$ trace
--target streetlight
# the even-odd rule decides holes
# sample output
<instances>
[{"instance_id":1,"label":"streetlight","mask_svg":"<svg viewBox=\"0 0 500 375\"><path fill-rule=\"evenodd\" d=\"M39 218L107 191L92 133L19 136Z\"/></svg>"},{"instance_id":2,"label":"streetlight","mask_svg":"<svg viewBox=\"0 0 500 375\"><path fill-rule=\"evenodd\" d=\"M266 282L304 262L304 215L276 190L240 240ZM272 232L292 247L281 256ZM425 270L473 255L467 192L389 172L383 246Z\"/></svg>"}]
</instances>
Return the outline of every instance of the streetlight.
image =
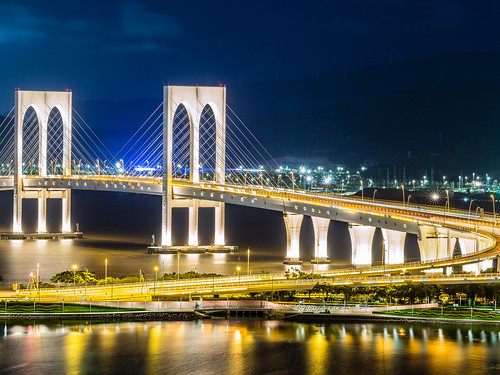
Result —
<instances>
[{"instance_id":1,"label":"streetlight","mask_svg":"<svg viewBox=\"0 0 500 375\"><path fill-rule=\"evenodd\" d=\"M156 265L154 268L155 272L155 277L154 288L154 292L156 295L156 290L157 276L158 268Z\"/></svg>"},{"instance_id":2,"label":"streetlight","mask_svg":"<svg viewBox=\"0 0 500 375\"><path fill-rule=\"evenodd\" d=\"M492 193L490 196L492 200L493 209L494 221L494 226L496 226L496 218L495 205L495 201L494 196Z\"/></svg>"},{"instance_id":3,"label":"streetlight","mask_svg":"<svg viewBox=\"0 0 500 375\"><path fill-rule=\"evenodd\" d=\"M237 266L238 278L238 286L240 286L240 266Z\"/></svg>"},{"instance_id":4,"label":"streetlight","mask_svg":"<svg viewBox=\"0 0 500 375\"><path fill-rule=\"evenodd\" d=\"M449 197L449 190L447 189L445 190L447 199L445 206L445 210L446 210L446 206L448 207L447 209L448 213L450 208Z\"/></svg>"},{"instance_id":5,"label":"streetlight","mask_svg":"<svg viewBox=\"0 0 500 375\"><path fill-rule=\"evenodd\" d=\"M405 185L401 184L402 192L402 201L404 207L405 204L405 199L404 186Z\"/></svg>"},{"instance_id":6,"label":"streetlight","mask_svg":"<svg viewBox=\"0 0 500 375\"><path fill-rule=\"evenodd\" d=\"M364 199L364 191L363 184L363 180L360 180L361 186L361 192L362 202Z\"/></svg>"},{"instance_id":7,"label":"streetlight","mask_svg":"<svg viewBox=\"0 0 500 375\"><path fill-rule=\"evenodd\" d=\"M37 267L36 282L36 287L39 295L40 297L39 284L39 267L40 269L39 263L37 263Z\"/></svg>"},{"instance_id":8,"label":"streetlight","mask_svg":"<svg viewBox=\"0 0 500 375\"><path fill-rule=\"evenodd\" d=\"M247 252L247 275L249 275L249 266L250 254L250 250L248 247Z\"/></svg>"},{"instance_id":9,"label":"streetlight","mask_svg":"<svg viewBox=\"0 0 500 375\"><path fill-rule=\"evenodd\" d=\"M34 282L35 275L33 271L31 273L30 271L28 284L29 292L29 296L31 296L31 290L33 286Z\"/></svg>"},{"instance_id":10,"label":"streetlight","mask_svg":"<svg viewBox=\"0 0 500 375\"><path fill-rule=\"evenodd\" d=\"M410 198L413 196L409 195L407 201L407 206L409 206Z\"/></svg>"},{"instance_id":11,"label":"streetlight","mask_svg":"<svg viewBox=\"0 0 500 375\"><path fill-rule=\"evenodd\" d=\"M86 296L87 290L87 279L88 271L88 267L86 267L85 278L85 299L87 295Z\"/></svg>"},{"instance_id":12,"label":"streetlight","mask_svg":"<svg viewBox=\"0 0 500 375\"><path fill-rule=\"evenodd\" d=\"M177 278L179 281L180 277L180 263L179 265L180 257L180 252L178 249L177 254Z\"/></svg>"},{"instance_id":13,"label":"streetlight","mask_svg":"<svg viewBox=\"0 0 500 375\"><path fill-rule=\"evenodd\" d=\"M472 197L470 200L469 209L468 215L469 217L469 224L470 222L471 212L471 208L473 201Z\"/></svg>"},{"instance_id":14,"label":"streetlight","mask_svg":"<svg viewBox=\"0 0 500 375\"><path fill-rule=\"evenodd\" d=\"M374 204L375 199L375 195L377 191L377 189L374 189L373 194L373 198L372 196L373 202Z\"/></svg>"},{"instance_id":15,"label":"streetlight","mask_svg":"<svg viewBox=\"0 0 500 375\"><path fill-rule=\"evenodd\" d=\"M76 294L76 271L78 267L77 265L73 265L72 268L73 268L74 278L74 294Z\"/></svg>"}]
</instances>

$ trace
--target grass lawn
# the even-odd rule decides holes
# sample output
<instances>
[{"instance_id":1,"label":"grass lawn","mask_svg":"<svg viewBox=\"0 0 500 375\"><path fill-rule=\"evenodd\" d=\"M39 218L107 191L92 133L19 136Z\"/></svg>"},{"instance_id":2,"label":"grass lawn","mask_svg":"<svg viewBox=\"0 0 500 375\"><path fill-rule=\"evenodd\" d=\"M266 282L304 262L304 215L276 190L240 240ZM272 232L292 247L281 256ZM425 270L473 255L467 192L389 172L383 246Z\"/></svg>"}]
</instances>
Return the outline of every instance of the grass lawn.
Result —
<instances>
[{"instance_id":1,"label":"grass lawn","mask_svg":"<svg viewBox=\"0 0 500 375\"><path fill-rule=\"evenodd\" d=\"M64 303L64 307L62 303L50 303L36 302L35 305L33 301L7 301L7 310L5 310L5 301L0 302L0 303L0 313L34 313L32 312L41 313L73 313L96 312L106 312L129 311L144 311L147 309L139 308L127 308L96 305L82 304Z\"/></svg>"},{"instance_id":2,"label":"grass lawn","mask_svg":"<svg viewBox=\"0 0 500 375\"><path fill-rule=\"evenodd\" d=\"M439 308L413 309L413 315L411 309L400 310L382 311L375 313L403 316L409 316L431 318L465 319L471 319L471 312L470 308L462 307L463 308L451 307L443 309ZM481 320L500 321L500 311L488 311L473 309L472 314L472 319Z\"/></svg>"}]
</instances>

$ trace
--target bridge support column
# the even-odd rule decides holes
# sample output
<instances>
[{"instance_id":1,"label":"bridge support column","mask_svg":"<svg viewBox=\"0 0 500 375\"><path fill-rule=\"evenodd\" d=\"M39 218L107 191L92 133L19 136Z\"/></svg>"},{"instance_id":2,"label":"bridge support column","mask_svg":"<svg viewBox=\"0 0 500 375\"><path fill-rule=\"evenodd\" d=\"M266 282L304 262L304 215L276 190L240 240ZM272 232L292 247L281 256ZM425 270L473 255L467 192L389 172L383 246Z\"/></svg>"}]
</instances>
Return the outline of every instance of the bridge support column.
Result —
<instances>
[{"instance_id":1,"label":"bridge support column","mask_svg":"<svg viewBox=\"0 0 500 375\"><path fill-rule=\"evenodd\" d=\"M47 233L46 220L47 198L47 193L45 189L43 189L39 191L37 201L38 199L38 224L37 229L38 233Z\"/></svg>"},{"instance_id":2,"label":"bridge support column","mask_svg":"<svg viewBox=\"0 0 500 375\"><path fill-rule=\"evenodd\" d=\"M419 247L422 261L439 259L449 257L453 250L451 246L451 236L448 229L427 225L419 225L419 231L417 240Z\"/></svg>"},{"instance_id":3,"label":"bridge support column","mask_svg":"<svg viewBox=\"0 0 500 375\"><path fill-rule=\"evenodd\" d=\"M199 246L198 229L198 221L199 203L197 199L193 199L190 207L188 208L189 212L189 231L188 246Z\"/></svg>"},{"instance_id":4,"label":"bridge support column","mask_svg":"<svg viewBox=\"0 0 500 375\"><path fill-rule=\"evenodd\" d=\"M352 249L352 265L372 265L372 247L374 234L376 228L371 226L364 226L360 225L350 224L349 227L349 231L351 239Z\"/></svg>"},{"instance_id":5,"label":"bridge support column","mask_svg":"<svg viewBox=\"0 0 500 375\"><path fill-rule=\"evenodd\" d=\"M62 233L68 233L72 232L71 223L71 189L67 189L63 191L62 205L62 223L61 227Z\"/></svg>"},{"instance_id":6,"label":"bridge support column","mask_svg":"<svg viewBox=\"0 0 500 375\"><path fill-rule=\"evenodd\" d=\"M12 229L13 233L22 233L22 179L20 183L16 177L14 177L13 203L13 224Z\"/></svg>"},{"instance_id":7,"label":"bridge support column","mask_svg":"<svg viewBox=\"0 0 500 375\"><path fill-rule=\"evenodd\" d=\"M477 243L475 239L471 238L460 238L456 239L458 240L460 247L462 256L463 255L465 255L470 254L476 251L476 249Z\"/></svg>"},{"instance_id":8,"label":"bridge support column","mask_svg":"<svg viewBox=\"0 0 500 375\"><path fill-rule=\"evenodd\" d=\"M24 113L23 106L23 98L20 91L16 91L15 96L15 106L16 110L15 115L15 136L14 144L15 142L14 157L14 179L13 202L13 222L12 231L15 233L22 233L22 162L23 140L23 117Z\"/></svg>"},{"instance_id":9,"label":"bridge support column","mask_svg":"<svg viewBox=\"0 0 500 375\"><path fill-rule=\"evenodd\" d=\"M303 264L299 257L299 250L300 232L302 221L304 216L299 214L284 214L284 218L286 230L287 238L287 252L286 257L283 263L286 264Z\"/></svg>"},{"instance_id":10,"label":"bridge support column","mask_svg":"<svg viewBox=\"0 0 500 375\"><path fill-rule=\"evenodd\" d=\"M171 184L172 180L172 163L173 141L173 119L175 111L172 95L172 86L164 86L163 89L163 173L162 200L162 212L161 235L161 243L162 247L167 247L172 246L172 188Z\"/></svg>"},{"instance_id":11,"label":"bridge support column","mask_svg":"<svg viewBox=\"0 0 500 375\"><path fill-rule=\"evenodd\" d=\"M215 219L215 228L214 241L214 245L223 246L225 245L225 204L221 202L216 204L214 211Z\"/></svg>"},{"instance_id":12,"label":"bridge support column","mask_svg":"<svg viewBox=\"0 0 500 375\"><path fill-rule=\"evenodd\" d=\"M317 217L312 216L312 220L315 234L315 258L310 263L325 264L330 263L327 253L327 238L330 219Z\"/></svg>"},{"instance_id":13,"label":"bridge support column","mask_svg":"<svg viewBox=\"0 0 500 375\"><path fill-rule=\"evenodd\" d=\"M381 228L382 233L384 242L384 264L400 264L404 263L404 247L406 236L406 232L395 231Z\"/></svg>"}]
</instances>

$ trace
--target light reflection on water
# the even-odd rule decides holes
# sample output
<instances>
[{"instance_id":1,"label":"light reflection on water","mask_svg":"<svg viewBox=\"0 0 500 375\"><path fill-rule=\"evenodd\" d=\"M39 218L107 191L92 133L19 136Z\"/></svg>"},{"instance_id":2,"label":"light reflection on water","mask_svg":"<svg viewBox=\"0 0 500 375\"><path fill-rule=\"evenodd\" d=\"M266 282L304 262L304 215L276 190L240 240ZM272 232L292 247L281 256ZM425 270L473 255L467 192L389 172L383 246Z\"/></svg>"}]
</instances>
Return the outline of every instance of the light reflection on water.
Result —
<instances>
[{"instance_id":1,"label":"light reflection on water","mask_svg":"<svg viewBox=\"0 0 500 375\"><path fill-rule=\"evenodd\" d=\"M499 347L499 328L477 327L469 328L370 324L320 325L251 320L213 320L192 322L161 322L93 324L87 323L68 325L60 323L51 325L34 323L25 325L6 323L0 338L0 373L30 374L35 373L68 374L88 373L111 374L141 373L150 374L164 373L173 374L311 374L352 373L387 374L391 373L422 374L452 373L459 374L493 373L500 370Z\"/></svg>"}]
</instances>

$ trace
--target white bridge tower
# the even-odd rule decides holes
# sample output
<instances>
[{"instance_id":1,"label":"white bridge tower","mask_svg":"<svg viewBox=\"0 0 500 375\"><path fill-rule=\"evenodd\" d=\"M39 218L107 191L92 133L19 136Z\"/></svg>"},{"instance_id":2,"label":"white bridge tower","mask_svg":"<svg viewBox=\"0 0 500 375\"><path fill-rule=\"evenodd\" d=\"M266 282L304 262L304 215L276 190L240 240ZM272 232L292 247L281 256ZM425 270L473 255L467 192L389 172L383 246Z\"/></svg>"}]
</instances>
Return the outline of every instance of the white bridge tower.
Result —
<instances>
[{"instance_id":1,"label":"white bridge tower","mask_svg":"<svg viewBox=\"0 0 500 375\"><path fill-rule=\"evenodd\" d=\"M43 188L28 190L23 190L23 181L25 177L23 169L23 128L24 120L28 110L32 108L36 116L38 136L37 148L38 152L38 176L46 177L48 169L48 146L57 147L61 145L48 145L48 133L49 117L54 108L59 111L62 122L62 137L56 142L62 142L62 173L65 177L71 175L71 148L72 126L72 92L35 91L27 91L17 90L15 94L15 116L14 185L13 214L13 223L12 232L17 233L22 233L22 199L27 198L38 198L38 234L47 232L46 221L46 206L47 198L62 198L62 218L61 233L71 233L71 189L60 190L51 194L48 190Z\"/></svg>"},{"instance_id":2,"label":"white bridge tower","mask_svg":"<svg viewBox=\"0 0 500 375\"><path fill-rule=\"evenodd\" d=\"M226 87L174 86L164 86L163 95L163 173L161 246L167 248L172 246L172 207L189 207L189 233L188 246L198 246L198 208L202 205L206 207L215 207L215 225L214 246L225 246L224 228L225 224L225 204L221 202L215 202L201 201L194 199L180 201L174 200L172 186L173 138L173 126L176 110L182 105L186 110L189 118L190 140L190 182L195 183L200 182L199 166L200 162L200 124L203 110L207 105L212 109L215 120L215 159L214 182L221 184L225 183L226 120Z\"/></svg>"}]
</instances>

